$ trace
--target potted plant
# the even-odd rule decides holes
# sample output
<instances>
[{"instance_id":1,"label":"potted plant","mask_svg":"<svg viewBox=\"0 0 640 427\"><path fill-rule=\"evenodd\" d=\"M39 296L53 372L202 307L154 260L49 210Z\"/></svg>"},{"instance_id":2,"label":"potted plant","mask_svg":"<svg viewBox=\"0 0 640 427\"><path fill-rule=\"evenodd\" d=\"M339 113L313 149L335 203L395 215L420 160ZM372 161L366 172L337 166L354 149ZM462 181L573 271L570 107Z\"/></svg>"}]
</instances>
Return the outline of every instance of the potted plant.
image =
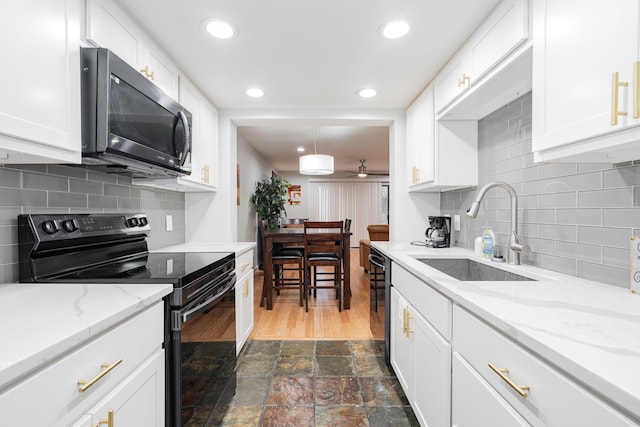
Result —
<instances>
[{"instance_id":1,"label":"potted plant","mask_svg":"<svg viewBox=\"0 0 640 427\"><path fill-rule=\"evenodd\" d=\"M277 175L273 175L269 178L265 178L261 181L257 182L255 190L251 197L251 201L255 206L259 220L267 220L269 229L274 229L278 227L279 221L285 211L285 197L289 183L284 179Z\"/></svg>"}]
</instances>

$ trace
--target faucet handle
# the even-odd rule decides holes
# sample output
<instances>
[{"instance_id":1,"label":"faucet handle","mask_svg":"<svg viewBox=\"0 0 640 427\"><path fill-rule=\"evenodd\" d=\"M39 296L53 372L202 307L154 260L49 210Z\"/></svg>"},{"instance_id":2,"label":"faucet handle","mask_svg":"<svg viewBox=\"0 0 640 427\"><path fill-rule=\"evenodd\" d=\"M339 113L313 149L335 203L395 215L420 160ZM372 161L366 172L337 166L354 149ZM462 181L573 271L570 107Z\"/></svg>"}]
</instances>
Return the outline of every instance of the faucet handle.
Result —
<instances>
[{"instance_id":1,"label":"faucet handle","mask_svg":"<svg viewBox=\"0 0 640 427\"><path fill-rule=\"evenodd\" d=\"M516 252L523 254L529 254L531 251L530 245L517 243L513 242L510 246L511 249Z\"/></svg>"}]
</instances>

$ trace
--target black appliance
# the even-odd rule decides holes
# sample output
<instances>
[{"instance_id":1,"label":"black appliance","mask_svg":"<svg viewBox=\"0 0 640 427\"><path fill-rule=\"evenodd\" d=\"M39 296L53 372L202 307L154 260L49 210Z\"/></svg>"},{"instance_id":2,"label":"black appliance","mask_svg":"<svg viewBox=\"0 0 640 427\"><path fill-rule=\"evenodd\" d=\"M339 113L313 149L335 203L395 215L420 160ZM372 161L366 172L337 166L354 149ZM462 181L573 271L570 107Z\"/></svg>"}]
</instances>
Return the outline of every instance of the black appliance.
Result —
<instances>
[{"instance_id":1,"label":"black appliance","mask_svg":"<svg viewBox=\"0 0 640 427\"><path fill-rule=\"evenodd\" d=\"M81 48L81 69L82 141L83 163L92 166L99 166L107 172L121 173L136 177L169 177L190 174L190 165L186 160L190 159L191 145L191 128L192 114L145 77L109 50L102 48Z\"/></svg>"},{"instance_id":2,"label":"black appliance","mask_svg":"<svg viewBox=\"0 0 640 427\"><path fill-rule=\"evenodd\" d=\"M450 246L451 217L446 216L429 216L429 227L424 234L427 238L426 244L431 247L438 248L446 248Z\"/></svg>"},{"instance_id":3,"label":"black appliance","mask_svg":"<svg viewBox=\"0 0 640 427\"><path fill-rule=\"evenodd\" d=\"M390 322L391 318L390 313L391 291L391 259L372 246L369 260L371 264L370 275L370 279L375 281L375 287L370 285L370 328L374 334L379 331L380 326L384 328L385 356L385 362L390 366ZM381 287L380 283L381 279L383 283Z\"/></svg>"},{"instance_id":4,"label":"black appliance","mask_svg":"<svg viewBox=\"0 0 640 427\"><path fill-rule=\"evenodd\" d=\"M166 409L167 415L166 426L179 427L185 424L198 402L194 402L193 392L183 400L182 388L189 390L193 374L184 371L183 362L193 356L194 348L193 343L183 343L183 335L191 324L206 319L220 327L210 329L220 330L220 336L210 337L218 359L217 372L208 372L208 379L218 382L216 389L221 390L218 399L226 388L235 387L234 372L236 352L235 319L235 253L148 253L146 238L151 228L145 214L34 214L18 216L19 255L19 276L21 282L104 283L128 284L141 283L168 283L174 285L174 291L165 298ZM208 402L215 398L209 395Z\"/></svg>"}]
</instances>

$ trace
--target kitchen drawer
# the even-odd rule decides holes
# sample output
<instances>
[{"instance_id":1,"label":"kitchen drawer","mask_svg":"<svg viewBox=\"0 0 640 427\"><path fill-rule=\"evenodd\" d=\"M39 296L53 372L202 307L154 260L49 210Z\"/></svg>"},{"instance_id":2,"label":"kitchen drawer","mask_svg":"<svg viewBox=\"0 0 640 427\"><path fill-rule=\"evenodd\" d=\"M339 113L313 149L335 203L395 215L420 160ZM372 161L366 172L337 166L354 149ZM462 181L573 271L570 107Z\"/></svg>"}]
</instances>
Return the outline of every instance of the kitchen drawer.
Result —
<instances>
[{"instance_id":1,"label":"kitchen drawer","mask_svg":"<svg viewBox=\"0 0 640 427\"><path fill-rule=\"evenodd\" d=\"M560 427L573 426L605 426L609 427L637 425L591 393L566 377L552 367L456 305L453 310L453 346L506 401L532 425L556 426ZM489 367L489 362L499 369L509 369L507 377L517 385L529 386L528 397L522 397Z\"/></svg>"},{"instance_id":2,"label":"kitchen drawer","mask_svg":"<svg viewBox=\"0 0 640 427\"><path fill-rule=\"evenodd\" d=\"M235 261L236 269L236 275L239 280L244 274L253 269L253 250L249 250L249 251L237 257Z\"/></svg>"},{"instance_id":3,"label":"kitchen drawer","mask_svg":"<svg viewBox=\"0 0 640 427\"><path fill-rule=\"evenodd\" d=\"M436 291L430 286L396 264L394 263L392 267L392 285L396 287L401 294L409 301L422 316L426 318L437 331L445 338L450 341L451 339L451 309L452 305L451 301Z\"/></svg>"},{"instance_id":4,"label":"kitchen drawer","mask_svg":"<svg viewBox=\"0 0 640 427\"><path fill-rule=\"evenodd\" d=\"M161 347L163 341L164 315L163 304L159 303L118 326L108 332L86 343L74 351L62 356L50 365L44 367L13 387L0 394L0 412L3 420L20 420L20 425L30 426L69 425L77 420L118 385L148 358ZM100 366L106 364L112 365L120 358L121 362L84 392L79 392L78 380L92 380L105 369Z\"/></svg>"}]
</instances>

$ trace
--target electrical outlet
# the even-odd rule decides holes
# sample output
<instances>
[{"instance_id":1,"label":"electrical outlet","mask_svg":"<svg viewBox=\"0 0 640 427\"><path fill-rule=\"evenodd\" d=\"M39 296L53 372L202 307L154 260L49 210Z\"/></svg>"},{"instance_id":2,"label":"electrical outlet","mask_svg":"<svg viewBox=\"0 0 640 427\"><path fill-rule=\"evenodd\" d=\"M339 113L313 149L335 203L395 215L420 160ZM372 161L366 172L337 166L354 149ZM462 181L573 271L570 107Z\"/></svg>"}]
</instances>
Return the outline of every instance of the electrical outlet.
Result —
<instances>
[{"instance_id":1,"label":"electrical outlet","mask_svg":"<svg viewBox=\"0 0 640 427\"><path fill-rule=\"evenodd\" d=\"M460 219L460 215L454 215L454 231L460 231L461 229Z\"/></svg>"},{"instance_id":2,"label":"electrical outlet","mask_svg":"<svg viewBox=\"0 0 640 427\"><path fill-rule=\"evenodd\" d=\"M171 231L173 230L172 215L166 215L166 231Z\"/></svg>"}]
</instances>

